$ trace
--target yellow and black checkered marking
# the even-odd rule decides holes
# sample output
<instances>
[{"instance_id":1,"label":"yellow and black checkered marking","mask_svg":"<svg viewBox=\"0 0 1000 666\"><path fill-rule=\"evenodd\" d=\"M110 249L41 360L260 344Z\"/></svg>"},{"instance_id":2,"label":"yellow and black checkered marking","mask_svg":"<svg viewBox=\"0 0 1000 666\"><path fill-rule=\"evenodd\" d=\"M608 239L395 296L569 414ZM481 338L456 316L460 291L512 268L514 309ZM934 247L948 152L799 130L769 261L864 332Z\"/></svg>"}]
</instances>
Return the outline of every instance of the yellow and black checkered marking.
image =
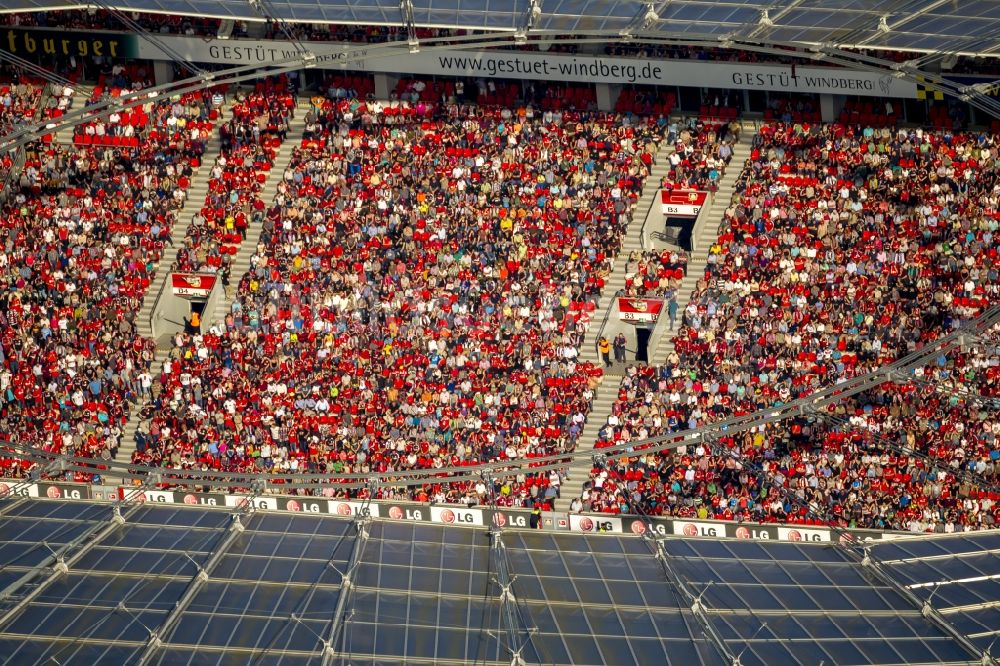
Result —
<instances>
[{"instance_id":1,"label":"yellow and black checkered marking","mask_svg":"<svg viewBox=\"0 0 1000 666\"><path fill-rule=\"evenodd\" d=\"M918 100L925 100L944 101L944 93L941 91L925 85L925 81L922 77L917 80L921 81L917 85L917 90L916 95Z\"/></svg>"}]
</instances>

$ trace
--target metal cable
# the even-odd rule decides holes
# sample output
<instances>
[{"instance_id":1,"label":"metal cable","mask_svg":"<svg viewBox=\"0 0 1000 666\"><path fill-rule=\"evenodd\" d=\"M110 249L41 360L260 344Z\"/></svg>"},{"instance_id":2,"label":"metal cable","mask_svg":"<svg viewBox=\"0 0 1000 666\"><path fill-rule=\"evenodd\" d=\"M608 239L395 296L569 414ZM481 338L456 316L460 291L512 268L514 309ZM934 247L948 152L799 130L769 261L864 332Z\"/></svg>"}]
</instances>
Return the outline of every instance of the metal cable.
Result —
<instances>
[{"instance_id":1,"label":"metal cable","mask_svg":"<svg viewBox=\"0 0 1000 666\"><path fill-rule=\"evenodd\" d=\"M175 62L184 63L194 72L199 75L204 75L205 70L183 56L152 33L148 31L124 13L109 5L103 0L94 0L94 5L108 12L140 37L158 48L172 58Z\"/></svg>"}]
</instances>

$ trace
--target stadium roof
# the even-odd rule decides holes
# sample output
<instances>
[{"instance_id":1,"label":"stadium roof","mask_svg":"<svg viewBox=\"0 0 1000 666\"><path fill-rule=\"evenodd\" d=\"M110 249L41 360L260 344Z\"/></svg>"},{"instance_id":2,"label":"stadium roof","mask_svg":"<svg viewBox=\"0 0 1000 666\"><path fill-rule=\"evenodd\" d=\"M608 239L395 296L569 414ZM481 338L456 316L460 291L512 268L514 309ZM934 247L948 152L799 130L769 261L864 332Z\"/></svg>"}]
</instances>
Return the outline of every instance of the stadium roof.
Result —
<instances>
[{"instance_id":1,"label":"stadium roof","mask_svg":"<svg viewBox=\"0 0 1000 666\"><path fill-rule=\"evenodd\" d=\"M419 26L515 31L524 26L531 15L531 31L560 35L580 33L639 34L665 38L750 40L765 43L824 44L834 46L864 46L949 52L992 52L1000 43L1000 4L994 0L902 0L875 3L868 0L793 0L785 2L754 0L403 0L148 0L113 0L89 6L236 19L263 20L267 15L288 21L405 25L412 6L412 24ZM7 0L0 11L27 11L81 7L89 5L58 0Z\"/></svg>"},{"instance_id":2,"label":"stadium roof","mask_svg":"<svg viewBox=\"0 0 1000 666\"><path fill-rule=\"evenodd\" d=\"M0 502L0 651L11 663L158 664L512 664L596 664L754 664L976 664L996 633L996 578L1000 573L1000 532L905 539L869 546L865 561L845 545L640 537L474 528L388 520L359 521L333 516L263 512L244 514L221 508L12 499Z\"/></svg>"}]
</instances>

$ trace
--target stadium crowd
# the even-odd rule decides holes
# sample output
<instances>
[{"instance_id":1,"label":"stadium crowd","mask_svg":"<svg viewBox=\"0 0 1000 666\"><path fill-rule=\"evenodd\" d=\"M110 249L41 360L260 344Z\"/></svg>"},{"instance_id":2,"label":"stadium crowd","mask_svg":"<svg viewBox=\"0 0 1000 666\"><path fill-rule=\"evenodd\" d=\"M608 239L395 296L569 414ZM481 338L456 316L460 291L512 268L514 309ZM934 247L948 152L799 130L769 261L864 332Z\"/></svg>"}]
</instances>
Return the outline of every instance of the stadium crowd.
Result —
<instances>
[{"instance_id":1,"label":"stadium crowd","mask_svg":"<svg viewBox=\"0 0 1000 666\"><path fill-rule=\"evenodd\" d=\"M664 190L685 189L705 190L712 192L717 191L719 183L732 157L732 145L739 140L741 125L736 121L722 123L691 118L688 122L679 125L675 123L670 125L668 137L676 137L675 151L670 154L670 171L662 178L661 186Z\"/></svg>"},{"instance_id":2,"label":"stadium crowd","mask_svg":"<svg viewBox=\"0 0 1000 666\"><path fill-rule=\"evenodd\" d=\"M28 146L28 158L16 193L0 209L0 438L47 450L104 459L113 457L153 355L153 343L137 335L134 319L164 248L163 234L172 226L204 147L204 137L194 138L169 124L205 102L193 97L175 105L168 101L147 104L138 112L144 122L126 123L134 132L135 142L113 144L75 140L72 146L36 143ZM20 462L7 460L12 475L25 472ZM77 473L74 480L91 480L92 475ZM113 134L123 126L112 122Z\"/></svg>"},{"instance_id":3,"label":"stadium crowd","mask_svg":"<svg viewBox=\"0 0 1000 666\"><path fill-rule=\"evenodd\" d=\"M666 249L661 251L651 250L642 252L636 251L632 252L627 259L625 278L625 296L642 298L663 297L676 292L685 275L689 256L684 251Z\"/></svg>"},{"instance_id":4,"label":"stadium crowd","mask_svg":"<svg viewBox=\"0 0 1000 666\"><path fill-rule=\"evenodd\" d=\"M258 86L250 92L236 91L228 120L220 126L220 152L210 173L205 203L192 218L172 266L173 271L219 273L228 281L232 262L247 234L249 225L260 225L264 218L265 204L258 196L263 186L295 112L296 98L287 90L287 80L283 78Z\"/></svg>"},{"instance_id":5,"label":"stadium crowd","mask_svg":"<svg viewBox=\"0 0 1000 666\"><path fill-rule=\"evenodd\" d=\"M830 383L870 371L918 349L998 300L997 207L1000 194L995 136L897 129L771 124L763 127L709 257L706 273L687 306L669 358L662 365L630 368L597 446L672 432L793 400ZM831 514L850 526L926 530L990 527L997 522L998 425L994 410L976 403L996 394L999 361L994 339L969 352L943 358L922 377L906 378L845 402L827 418L771 427L719 442L714 449L688 447L671 454L613 460L596 468L583 493L583 506L590 510L769 521L818 521ZM963 385L962 392L937 392L928 374Z\"/></svg>"},{"instance_id":6,"label":"stadium crowd","mask_svg":"<svg viewBox=\"0 0 1000 666\"><path fill-rule=\"evenodd\" d=\"M623 126L614 115L565 112L547 119L530 108L479 107L398 101L384 104L327 99L303 120L314 129L295 152L273 205L267 208L261 241L225 323L200 335L179 335L160 376L161 389L150 409L153 417L133 461L179 468L331 473L431 469L571 450L580 434L601 369L575 360L594 304L664 132L655 122ZM524 475L495 483L501 502L516 506L549 501L558 493L559 475ZM483 483L423 488L411 496L450 502L485 502Z\"/></svg>"},{"instance_id":7,"label":"stadium crowd","mask_svg":"<svg viewBox=\"0 0 1000 666\"><path fill-rule=\"evenodd\" d=\"M575 449L602 370L576 359L596 301L661 140L677 144L662 187L716 190L741 127L729 121L726 95L705 98L705 119L667 126L674 97L627 90L617 114L598 114L592 87L402 79L391 101L374 101L368 78L333 76L305 119L306 133L271 203L258 196L296 106L287 79L237 96L229 118L219 126L207 91L79 125L72 146L32 144L16 196L0 207L0 438L105 459L113 456L134 403L148 400L133 462L182 469L338 473L435 469ZM843 378L865 373L921 348L999 299L1000 277L996 246L1000 184L996 136L958 130L966 122L947 106L931 114L940 130L890 129L899 116L890 105L850 102L835 124L819 125L810 101L773 99L762 127L667 359L660 365L629 367L597 446L673 432L794 400ZM998 519L1000 329L978 342L818 415L667 453L613 459L597 464L581 495L583 510L774 522L825 522L832 516L846 526L941 531L993 527ZM224 272L252 224L264 232L224 323L176 334L168 361L151 370L152 343L136 335L134 320L211 132L218 128L222 150L211 171L208 196L177 250L174 270ZM659 297L676 292L688 262L683 252L646 252L627 257L626 295ZM561 476L521 474L495 483L501 505L548 505L560 492ZM27 121L41 99L41 87L14 78L0 87L0 134ZM90 102L150 86L148 69L110 63ZM442 502L485 503L492 489L478 482L427 485L404 496ZM69 109L69 90L47 102L50 116ZM344 28L332 38L376 39ZM168 17L158 28L169 33L179 25ZM11 474L23 473L20 463L5 459ZM347 495L333 482L326 495Z\"/></svg>"}]
</instances>

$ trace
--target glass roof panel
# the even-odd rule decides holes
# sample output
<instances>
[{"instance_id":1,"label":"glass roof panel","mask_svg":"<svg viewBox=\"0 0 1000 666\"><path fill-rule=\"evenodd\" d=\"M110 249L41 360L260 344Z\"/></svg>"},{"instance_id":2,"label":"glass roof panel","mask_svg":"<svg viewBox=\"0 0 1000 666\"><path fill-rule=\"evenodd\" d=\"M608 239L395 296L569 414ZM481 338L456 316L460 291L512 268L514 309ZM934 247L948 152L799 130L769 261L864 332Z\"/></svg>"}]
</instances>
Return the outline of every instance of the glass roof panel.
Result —
<instances>
[{"instance_id":1,"label":"glass roof panel","mask_svg":"<svg viewBox=\"0 0 1000 666\"><path fill-rule=\"evenodd\" d=\"M127 518L129 523L140 523L152 525L168 525L181 527L220 528L228 526L232 519L231 512L220 509L207 509L184 506L167 506L152 504L145 504Z\"/></svg>"},{"instance_id":2,"label":"glass roof panel","mask_svg":"<svg viewBox=\"0 0 1000 666\"><path fill-rule=\"evenodd\" d=\"M143 627L155 627L162 623L166 616L166 612L135 609L129 608L126 612L109 609L31 603L4 627L9 634L29 634L33 636L65 637L69 638L76 637L85 638L90 641L98 640L119 641L145 641L149 632Z\"/></svg>"},{"instance_id":3,"label":"glass roof panel","mask_svg":"<svg viewBox=\"0 0 1000 666\"><path fill-rule=\"evenodd\" d=\"M116 645L88 644L77 641L56 641L0 639L0 655L3 655L4 663L15 664L59 664L80 663L96 666L116 666L135 662L141 648Z\"/></svg>"},{"instance_id":4,"label":"glass roof panel","mask_svg":"<svg viewBox=\"0 0 1000 666\"><path fill-rule=\"evenodd\" d=\"M161 578L134 577L87 574L72 572L53 581L35 599L41 603L107 606L113 608L120 602L124 602L129 609L136 608L169 611L180 597L189 582L187 578L176 580L165 580Z\"/></svg>"}]
</instances>

